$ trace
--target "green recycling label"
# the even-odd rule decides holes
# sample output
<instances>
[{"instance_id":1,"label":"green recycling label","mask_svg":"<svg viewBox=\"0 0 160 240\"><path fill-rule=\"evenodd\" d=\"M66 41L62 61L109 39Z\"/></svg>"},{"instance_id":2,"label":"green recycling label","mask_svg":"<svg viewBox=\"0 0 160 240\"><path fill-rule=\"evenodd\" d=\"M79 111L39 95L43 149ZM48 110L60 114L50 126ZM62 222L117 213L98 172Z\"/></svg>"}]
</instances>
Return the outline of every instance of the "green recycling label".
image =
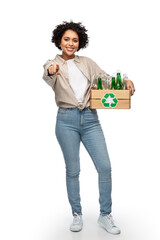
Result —
<instances>
[{"instance_id":1,"label":"green recycling label","mask_svg":"<svg viewBox=\"0 0 160 240\"><path fill-rule=\"evenodd\" d=\"M118 105L118 100L115 96L115 94L111 93L106 93L103 98L101 98L102 105L105 107L109 107L113 108L116 107L117 103Z\"/></svg>"}]
</instances>

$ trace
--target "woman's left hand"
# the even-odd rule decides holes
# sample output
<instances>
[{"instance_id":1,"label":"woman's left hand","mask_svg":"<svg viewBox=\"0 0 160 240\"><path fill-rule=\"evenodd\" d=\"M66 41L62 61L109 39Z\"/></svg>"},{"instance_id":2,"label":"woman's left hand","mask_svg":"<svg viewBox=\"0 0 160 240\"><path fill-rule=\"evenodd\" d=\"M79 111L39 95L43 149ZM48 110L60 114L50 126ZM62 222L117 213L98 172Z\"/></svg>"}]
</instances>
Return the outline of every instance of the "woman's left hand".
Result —
<instances>
[{"instance_id":1,"label":"woman's left hand","mask_svg":"<svg viewBox=\"0 0 160 240\"><path fill-rule=\"evenodd\" d=\"M135 88L133 82L131 80L127 80L126 83L126 89L131 91L131 95L133 95L135 91Z\"/></svg>"}]
</instances>

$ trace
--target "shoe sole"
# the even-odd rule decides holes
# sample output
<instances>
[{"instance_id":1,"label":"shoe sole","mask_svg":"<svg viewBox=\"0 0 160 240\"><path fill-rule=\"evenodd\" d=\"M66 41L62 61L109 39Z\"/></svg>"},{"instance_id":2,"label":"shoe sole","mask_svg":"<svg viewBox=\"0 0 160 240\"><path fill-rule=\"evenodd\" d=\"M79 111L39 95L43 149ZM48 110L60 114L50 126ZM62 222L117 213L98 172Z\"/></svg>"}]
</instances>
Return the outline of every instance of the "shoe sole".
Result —
<instances>
[{"instance_id":1,"label":"shoe sole","mask_svg":"<svg viewBox=\"0 0 160 240\"><path fill-rule=\"evenodd\" d=\"M97 222L97 223L109 233L116 235L120 234L120 230L119 232L113 232L107 229L104 225L99 219Z\"/></svg>"},{"instance_id":2,"label":"shoe sole","mask_svg":"<svg viewBox=\"0 0 160 240\"><path fill-rule=\"evenodd\" d=\"M70 231L75 232L79 232L83 229L82 228L79 230L74 230L70 229Z\"/></svg>"},{"instance_id":3,"label":"shoe sole","mask_svg":"<svg viewBox=\"0 0 160 240\"><path fill-rule=\"evenodd\" d=\"M70 231L74 232L78 232L82 230L83 226L83 224L80 229L76 230L77 229L71 229L70 227Z\"/></svg>"}]
</instances>

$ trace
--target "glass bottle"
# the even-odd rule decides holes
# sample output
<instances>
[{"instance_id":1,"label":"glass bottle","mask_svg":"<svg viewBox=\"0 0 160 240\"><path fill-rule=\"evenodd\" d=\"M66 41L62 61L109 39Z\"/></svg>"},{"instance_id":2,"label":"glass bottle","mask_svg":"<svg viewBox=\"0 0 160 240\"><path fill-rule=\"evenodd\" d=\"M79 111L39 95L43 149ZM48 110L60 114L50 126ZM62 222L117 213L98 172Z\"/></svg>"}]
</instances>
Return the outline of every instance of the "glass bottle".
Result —
<instances>
[{"instance_id":1,"label":"glass bottle","mask_svg":"<svg viewBox=\"0 0 160 240\"><path fill-rule=\"evenodd\" d=\"M111 85L111 89L114 90L115 88L115 84L116 86L115 81L115 76L112 76Z\"/></svg>"},{"instance_id":2,"label":"glass bottle","mask_svg":"<svg viewBox=\"0 0 160 240\"><path fill-rule=\"evenodd\" d=\"M111 81L112 77L108 75L107 78L107 89L111 89Z\"/></svg>"},{"instance_id":3,"label":"glass bottle","mask_svg":"<svg viewBox=\"0 0 160 240\"><path fill-rule=\"evenodd\" d=\"M97 90L102 90L103 89L102 86L102 81L101 77L98 77L98 85Z\"/></svg>"},{"instance_id":4,"label":"glass bottle","mask_svg":"<svg viewBox=\"0 0 160 240\"><path fill-rule=\"evenodd\" d=\"M117 71L117 75L116 88L117 90L121 90L122 89L121 76L120 71Z\"/></svg>"},{"instance_id":5,"label":"glass bottle","mask_svg":"<svg viewBox=\"0 0 160 240\"><path fill-rule=\"evenodd\" d=\"M105 91L106 90L110 89L111 81L111 77L107 74L103 73L105 74L103 74L101 80L102 78L102 87Z\"/></svg>"},{"instance_id":6,"label":"glass bottle","mask_svg":"<svg viewBox=\"0 0 160 240\"><path fill-rule=\"evenodd\" d=\"M122 86L124 91L126 88L126 80L128 80L128 78L127 74L123 74L123 81Z\"/></svg>"},{"instance_id":7,"label":"glass bottle","mask_svg":"<svg viewBox=\"0 0 160 240\"><path fill-rule=\"evenodd\" d=\"M98 77L95 73L93 76L93 81L91 89L92 88L93 89L97 89L98 85Z\"/></svg>"}]
</instances>

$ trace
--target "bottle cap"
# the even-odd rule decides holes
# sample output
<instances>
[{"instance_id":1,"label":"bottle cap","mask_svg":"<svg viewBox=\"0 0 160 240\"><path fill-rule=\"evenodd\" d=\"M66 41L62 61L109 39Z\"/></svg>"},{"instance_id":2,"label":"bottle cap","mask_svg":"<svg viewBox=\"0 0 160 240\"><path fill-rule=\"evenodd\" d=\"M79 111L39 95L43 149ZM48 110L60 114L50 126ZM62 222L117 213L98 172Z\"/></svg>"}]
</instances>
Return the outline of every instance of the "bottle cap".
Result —
<instances>
[{"instance_id":1,"label":"bottle cap","mask_svg":"<svg viewBox=\"0 0 160 240\"><path fill-rule=\"evenodd\" d=\"M128 79L128 78L127 74L123 74L123 79L126 78L124 79Z\"/></svg>"}]
</instances>

